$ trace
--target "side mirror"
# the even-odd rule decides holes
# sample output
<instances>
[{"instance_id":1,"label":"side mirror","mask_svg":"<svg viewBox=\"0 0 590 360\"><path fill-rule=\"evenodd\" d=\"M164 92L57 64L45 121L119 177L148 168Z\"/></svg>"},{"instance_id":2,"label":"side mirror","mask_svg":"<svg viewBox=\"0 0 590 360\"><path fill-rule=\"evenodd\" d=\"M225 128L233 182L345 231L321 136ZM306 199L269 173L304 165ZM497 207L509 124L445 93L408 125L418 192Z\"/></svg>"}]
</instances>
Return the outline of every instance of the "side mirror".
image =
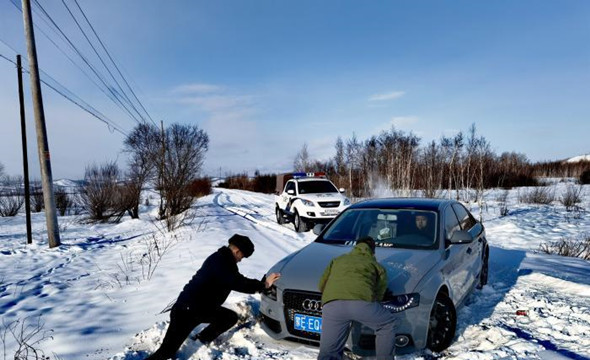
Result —
<instances>
[{"instance_id":1,"label":"side mirror","mask_svg":"<svg viewBox=\"0 0 590 360\"><path fill-rule=\"evenodd\" d=\"M313 233L316 235L318 235L322 232L325 227L325 224L316 224L313 229Z\"/></svg>"},{"instance_id":2,"label":"side mirror","mask_svg":"<svg viewBox=\"0 0 590 360\"><path fill-rule=\"evenodd\" d=\"M461 230L454 232L449 242L452 244L460 244L471 243L474 239L472 235L467 231Z\"/></svg>"},{"instance_id":3,"label":"side mirror","mask_svg":"<svg viewBox=\"0 0 590 360\"><path fill-rule=\"evenodd\" d=\"M341 193L345 193L346 190L343 188L339 188L339 192Z\"/></svg>"},{"instance_id":4,"label":"side mirror","mask_svg":"<svg viewBox=\"0 0 590 360\"><path fill-rule=\"evenodd\" d=\"M289 189L288 191L287 189L287 194L291 195L295 195L295 191L291 189Z\"/></svg>"}]
</instances>

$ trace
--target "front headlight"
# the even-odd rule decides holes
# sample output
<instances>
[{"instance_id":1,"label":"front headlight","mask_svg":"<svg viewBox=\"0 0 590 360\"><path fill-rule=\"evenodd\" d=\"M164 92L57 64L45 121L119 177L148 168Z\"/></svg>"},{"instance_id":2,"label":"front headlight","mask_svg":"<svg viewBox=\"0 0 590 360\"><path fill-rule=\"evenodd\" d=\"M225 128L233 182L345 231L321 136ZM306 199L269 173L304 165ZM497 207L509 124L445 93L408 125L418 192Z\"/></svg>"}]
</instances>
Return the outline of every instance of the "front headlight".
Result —
<instances>
[{"instance_id":1,"label":"front headlight","mask_svg":"<svg viewBox=\"0 0 590 360\"><path fill-rule=\"evenodd\" d=\"M419 293L411 293L413 294L394 295L388 296L382 303L383 306L392 312L396 313L401 312L405 310L419 305L420 297Z\"/></svg>"},{"instance_id":2,"label":"front headlight","mask_svg":"<svg viewBox=\"0 0 590 360\"><path fill-rule=\"evenodd\" d=\"M308 200L300 199L303 204L304 205L308 207L313 207L315 206L313 202Z\"/></svg>"},{"instance_id":3,"label":"front headlight","mask_svg":"<svg viewBox=\"0 0 590 360\"><path fill-rule=\"evenodd\" d=\"M351 203L350 199L346 198L345 199L343 203L343 205L350 205Z\"/></svg>"}]
</instances>

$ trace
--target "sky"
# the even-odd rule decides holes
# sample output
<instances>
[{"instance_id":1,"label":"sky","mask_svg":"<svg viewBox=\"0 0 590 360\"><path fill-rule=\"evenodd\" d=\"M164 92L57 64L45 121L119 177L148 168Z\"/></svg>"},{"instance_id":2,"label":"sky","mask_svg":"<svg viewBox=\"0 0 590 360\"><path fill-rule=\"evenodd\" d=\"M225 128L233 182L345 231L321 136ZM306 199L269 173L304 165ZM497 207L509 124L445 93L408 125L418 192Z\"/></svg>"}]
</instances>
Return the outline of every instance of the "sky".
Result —
<instances>
[{"instance_id":1,"label":"sky","mask_svg":"<svg viewBox=\"0 0 590 360\"><path fill-rule=\"evenodd\" d=\"M258 170L263 173L292 170L294 158L306 143L311 157L323 160L333 156L336 138L350 139L355 134L360 141L393 127L420 136L422 144L468 130L473 123L497 154L510 150L524 154L532 161L559 160L590 153L590 42L590 2L581 0L555 1L372 1L174 1L77 1L155 124L196 124L211 136L202 174L214 176ZM114 130L44 85L42 89L54 178L81 178L87 165L117 161L122 169L127 164L122 142L137 122L112 102L90 79L92 74L43 19L39 6L33 4L40 69L108 118L123 134ZM15 65L0 57L0 161L9 175L22 175L22 165L16 72ZM0 0L0 54L13 60L18 52L27 55L19 0ZM97 69L100 64L60 0L41 1L44 9ZM39 176L29 78L25 75L26 106L29 159L32 179ZM64 2L75 9L73 0ZM76 67L62 51L76 62Z\"/></svg>"}]
</instances>

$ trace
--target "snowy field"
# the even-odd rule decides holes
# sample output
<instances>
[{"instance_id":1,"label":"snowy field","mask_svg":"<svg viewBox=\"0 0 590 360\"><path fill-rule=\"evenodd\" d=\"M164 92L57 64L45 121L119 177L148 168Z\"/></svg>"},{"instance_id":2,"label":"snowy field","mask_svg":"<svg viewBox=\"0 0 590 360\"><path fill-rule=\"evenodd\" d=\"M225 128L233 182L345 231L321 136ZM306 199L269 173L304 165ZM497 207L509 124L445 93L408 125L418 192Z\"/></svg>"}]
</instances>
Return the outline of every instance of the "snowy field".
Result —
<instances>
[{"instance_id":1,"label":"snowy field","mask_svg":"<svg viewBox=\"0 0 590 360\"><path fill-rule=\"evenodd\" d=\"M13 218L0 218L0 351L1 359L12 359L18 347L16 340L29 335L27 342L54 359L72 360L87 359L131 360L142 359L157 348L167 328L168 314L159 314L177 295L205 259L235 233L248 235L255 244L256 252L238 265L245 276L260 278L277 260L313 241L313 233L295 234L292 224L278 225L274 218L274 196L234 190L214 189L214 193L198 200L190 212L186 225L171 234L165 231L155 217L156 194L151 195L151 206L144 206L139 220L124 219L120 224L85 225L79 216L59 217L62 246L50 250L44 237L45 221L43 214L33 214L34 245L26 245L24 214ZM551 206L518 204L518 194L525 189L514 189L508 195L508 215L501 218L498 200L501 190L487 192L485 204L481 211L491 247L489 284L472 295L458 313L457 335L451 347L440 355L426 351L397 357L401 359L590 359L590 261L538 253L539 244L564 238L574 238L590 233L590 217L587 212L570 213L556 200ZM292 343L274 341L263 332L255 320L259 305L260 296L232 293L225 304L240 314L240 325L222 336L209 346L187 340L179 352L179 359L316 359L318 349ZM586 186L582 208L590 210L590 187ZM558 197L565 189L565 184L556 181L553 187ZM467 204L477 218L481 210L474 204ZM155 256L154 241L158 242L163 256ZM516 315L519 310L525 310L527 315Z\"/></svg>"}]
</instances>

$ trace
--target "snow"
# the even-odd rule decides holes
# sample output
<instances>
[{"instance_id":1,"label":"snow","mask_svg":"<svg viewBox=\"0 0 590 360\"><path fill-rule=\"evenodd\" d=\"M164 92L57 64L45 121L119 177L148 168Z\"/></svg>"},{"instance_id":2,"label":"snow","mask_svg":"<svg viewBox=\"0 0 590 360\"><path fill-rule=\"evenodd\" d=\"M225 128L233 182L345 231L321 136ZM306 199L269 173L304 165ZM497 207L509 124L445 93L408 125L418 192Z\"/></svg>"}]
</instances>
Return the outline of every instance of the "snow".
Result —
<instances>
[{"instance_id":1,"label":"snow","mask_svg":"<svg viewBox=\"0 0 590 360\"><path fill-rule=\"evenodd\" d=\"M587 161L590 162L590 154L584 154L586 155L582 155L570 158L566 162L570 163L574 163L583 161Z\"/></svg>"},{"instance_id":2,"label":"snow","mask_svg":"<svg viewBox=\"0 0 590 360\"><path fill-rule=\"evenodd\" d=\"M45 236L45 219L42 213L33 214L33 245L26 245L24 215L0 219L0 339L6 344L0 348L5 358L12 358L17 348L14 337L7 329L8 324L35 324L40 315L43 330L30 341L41 341L35 346L53 358L66 360L89 359L130 360L144 358L158 347L167 328L169 313L159 314L177 295L205 259L235 233L247 235L254 241L256 252L238 265L245 276L259 278L277 261L313 241L313 233L294 233L292 224L277 225L274 215L274 195L216 188L213 194L198 200L187 217L188 224L169 234L155 218L157 210L154 206L143 206L140 220L125 218L118 224L85 224L80 216L59 217L62 246L49 250ZM457 334L452 346L441 354L432 354L427 350L397 357L401 359L590 359L590 262L579 259L538 253L540 244L590 233L590 218L586 212L570 213L557 201L550 205L518 204L519 189L513 189L508 196L508 216L500 216L498 197L503 190L487 191L485 205L467 204L476 217L482 215L491 247L489 284L473 294L458 312ZM188 339L179 352L179 359L316 359L317 348L289 342L271 340L255 321L260 296L232 292L225 305L240 314L239 324L208 346ZM154 257L149 268L150 245L155 241L166 250L159 262ZM581 208L590 209L590 188L586 185ZM557 195L565 190L566 182L556 182L552 184ZM151 203L156 205L155 193L151 193ZM517 315L517 310L524 310L527 315Z\"/></svg>"}]
</instances>

